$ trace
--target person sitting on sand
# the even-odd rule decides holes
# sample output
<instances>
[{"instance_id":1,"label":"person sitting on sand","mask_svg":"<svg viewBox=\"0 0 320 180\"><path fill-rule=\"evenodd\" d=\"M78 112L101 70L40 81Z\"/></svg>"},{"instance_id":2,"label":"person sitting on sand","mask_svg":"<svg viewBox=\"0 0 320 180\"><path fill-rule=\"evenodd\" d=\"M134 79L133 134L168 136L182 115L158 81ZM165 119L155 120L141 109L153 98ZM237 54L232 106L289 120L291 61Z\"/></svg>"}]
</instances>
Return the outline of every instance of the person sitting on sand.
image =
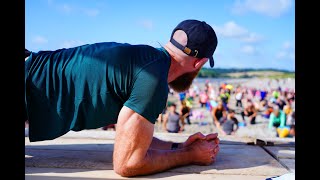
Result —
<instances>
[{"instance_id":1,"label":"person sitting on sand","mask_svg":"<svg viewBox=\"0 0 320 180\"><path fill-rule=\"evenodd\" d=\"M286 105L287 103L285 101L283 96L279 96L276 100L275 104L282 110L283 110L283 109Z\"/></svg>"},{"instance_id":2,"label":"person sitting on sand","mask_svg":"<svg viewBox=\"0 0 320 180\"><path fill-rule=\"evenodd\" d=\"M273 112L270 114L269 123L268 127L271 129L271 128L276 127L276 128L280 127L284 127L286 124L286 116L284 112L279 108L280 107L275 105L273 108Z\"/></svg>"},{"instance_id":3,"label":"person sitting on sand","mask_svg":"<svg viewBox=\"0 0 320 180\"><path fill-rule=\"evenodd\" d=\"M278 97L280 97L281 92L279 88L278 89L274 89L272 92L272 96L273 98L278 99Z\"/></svg>"},{"instance_id":4,"label":"person sitting on sand","mask_svg":"<svg viewBox=\"0 0 320 180\"><path fill-rule=\"evenodd\" d=\"M179 133L183 131L184 129L184 116L183 116L176 111L176 105L175 103L172 103L168 104L168 113L166 113L163 117L163 127L166 132L173 133Z\"/></svg>"},{"instance_id":5,"label":"person sitting on sand","mask_svg":"<svg viewBox=\"0 0 320 180\"><path fill-rule=\"evenodd\" d=\"M257 111L257 110L255 106L251 100L248 100L244 109L241 113L241 115L244 123L245 121L246 123L245 116L249 118L248 119L251 125L252 124L256 124L255 119L256 121Z\"/></svg>"},{"instance_id":6,"label":"person sitting on sand","mask_svg":"<svg viewBox=\"0 0 320 180\"><path fill-rule=\"evenodd\" d=\"M227 113L227 111L225 107L223 106L223 102L220 100L218 103L218 105L212 109L212 115L214 122L214 123L216 127L220 126L220 121L219 123L220 118L224 117L222 116L226 117Z\"/></svg>"},{"instance_id":7,"label":"person sitting on sand","mask_svg":"<svg viewBox=\"0 0 320 180\"><path fill-rule=\"evenodd\" d=\"M295 137L295 111L291 111L293 112L289 115L288 121L289 123L288 124L290 127L289 134L291 137Z\"/></svg>"},{"instance_id":8,"label":"person sitting on sand","mask_svg":"<svg viewBox=\"0 0 320 180\"><path fill-rule=\"evenodd\" d=\"M292 111L287 117L286 126L283 126L285 127L280 126L276 129L277 131L277 136L281 138L288 137L295 137L295 111Z\"/></svg>"},{"instance_id":9,"label":"person sitting on sand","mask_svg":"<svg viewBox=\"0 0 320 180\"><path fill-rule=\"evenodd\" d=\"M238 121L236 117L235 116L235 111L229 108L227 116L225 117L220 118L219 123L220 121L220 126L217 127L223 135L234 135L238 128Z\"/></svg>"},{"instance_id":10,"label":"person sitting on sand","mask_svg":"<svg viewBox=\"0 0 320 180\"><path fill-rule=\"evenodd\" d=\"M293 109L290 102L288 102L283 108L283 110L286 115L286 117L290 117L289 116L293 111Z\"/></svg>"},{"instance_id":11,"label":"person sitting on sand","mask_svg":"<svg viewBox=\"0 0 320 180\"><path fill-rule=\"evenodd\" d=\"M259 111L261 111L261 116L267 119L269 119L270 115L271 114L273 110L271 102L270 102L265 99L266 100L262 100L260 104L260 108Z\"/></svg>"}]
</instances>

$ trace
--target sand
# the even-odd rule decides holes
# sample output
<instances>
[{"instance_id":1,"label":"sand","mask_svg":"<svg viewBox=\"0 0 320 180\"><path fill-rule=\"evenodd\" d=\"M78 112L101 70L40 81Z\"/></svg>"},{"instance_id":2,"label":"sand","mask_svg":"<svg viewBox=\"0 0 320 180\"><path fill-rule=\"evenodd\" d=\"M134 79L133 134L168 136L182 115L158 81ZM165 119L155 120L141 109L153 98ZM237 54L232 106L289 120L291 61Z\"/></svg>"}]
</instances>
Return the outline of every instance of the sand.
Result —
<instances>
[{"instance_id":1,"label":"sand","mask_svg":"<svg viewBox=\"0 0 320 180\"><path fill-rule=\"evenodd\" d=\"M266 88L267 90L271 90L280 87L283 89L287 89L294 90L295 86L295 79L282 79L278 80L264 79L252 78L250 79L209 79L209 82L213 84L214 86L219 87L220 84L224 82L231 84L235 87L239 85L244 86L250 88L255 88L259 89ZM198 98L196 98L193 105L192 109L193 111L202 112L203 116L201 119L191 115L190 119L191 125L185 124L185 130L180 133L188 134L192 134L198 132L205 134L218 132L217 128L214 126L212 116L209 110L205 108L201 108L198 102ZM276 129L269 129L268 126L269 120L265 118L258 114L256 118L256 124L252 125L246 121L247 126L240 126L235 135L225 135L228 136L248 137L257 138L271 138L276 137ZM176 102L178 106L177 108L178 110L180 106L178 93L173 95L169 94L168 99L170 101ZM195 82L201 89L204 88L207 79L196 79ZM160 122L155 123L155 132L165 132ZM229 103L229 107L235 109L235 101L234 94L232 94ZM234 116L242 123L242 116L238 113Z\"/></svg>"}]
</instances>

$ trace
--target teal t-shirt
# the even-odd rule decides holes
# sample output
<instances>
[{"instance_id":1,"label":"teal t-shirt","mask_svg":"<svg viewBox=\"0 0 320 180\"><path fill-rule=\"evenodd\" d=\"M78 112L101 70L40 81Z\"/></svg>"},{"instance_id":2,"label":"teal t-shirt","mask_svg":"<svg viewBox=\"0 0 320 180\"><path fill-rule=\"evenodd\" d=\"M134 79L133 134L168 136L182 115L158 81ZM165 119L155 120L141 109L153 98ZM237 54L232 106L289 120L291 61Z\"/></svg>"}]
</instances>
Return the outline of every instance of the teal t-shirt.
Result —
<instances>
[{"instance_id":1,"label":"teal t-shirt","mask_svg":"<svg viewBox=\"0 0 320 180\"><path fill-rule=\"evenodd\" d=\"M274 123L278 123L280 127L284 127L286 124L286 117L285 113L281 110L279 110L279 114L278 116L274 116L276 115L272 112L270 115L269 119L269 123L268 127L271 128L272 128Z\"/></svg>"},{"instance_id":2,"label":"teal t-shirt","mask_svg":"<svg viewBox=\"0 0 320 180\"><path fill-rule=\"evenodd\" d=\"M126 106L143 116L152 123L155 123L157 116L165 109L168 93L168 85L167 80L170 63L170 57L164 48L156 48L146 45L134 45L111 42L105 42L101 43L89 44L67 49L61 49L54 51L40 51L31 55L25 64L25 79L26 87L25 91L26 99L26 106L29 123L29 137L30 141L37 141L54 139L66 133L70 130L79 131L85 129L93 129L116 123L118 115L122 107Z\"/></svg>"}]
</instances>

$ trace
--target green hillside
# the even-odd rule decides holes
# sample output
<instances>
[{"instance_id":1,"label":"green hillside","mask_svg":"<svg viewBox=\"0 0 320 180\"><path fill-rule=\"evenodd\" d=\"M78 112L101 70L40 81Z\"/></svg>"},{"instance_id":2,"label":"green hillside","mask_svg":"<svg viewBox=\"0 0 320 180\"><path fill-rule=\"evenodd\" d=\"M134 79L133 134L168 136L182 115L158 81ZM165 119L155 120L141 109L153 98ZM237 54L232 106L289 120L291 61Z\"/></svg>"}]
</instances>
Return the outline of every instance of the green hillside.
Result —
<instances>
[{"instance_id":1,"label":"green hillside","mask_svg":"<svg viewBox=\"0 0 320 180\"><path fill-rule=\"evenodd\" d=\"M246 68L240 69L242 68L215 68L211 69L207 68L202 68L199 73L197 77L205 77L226 78L252 78L256 77L260 78L295 78L295 72L286 70L275 69L269 68L262 69Z\"/></svg>"}]
</instances>

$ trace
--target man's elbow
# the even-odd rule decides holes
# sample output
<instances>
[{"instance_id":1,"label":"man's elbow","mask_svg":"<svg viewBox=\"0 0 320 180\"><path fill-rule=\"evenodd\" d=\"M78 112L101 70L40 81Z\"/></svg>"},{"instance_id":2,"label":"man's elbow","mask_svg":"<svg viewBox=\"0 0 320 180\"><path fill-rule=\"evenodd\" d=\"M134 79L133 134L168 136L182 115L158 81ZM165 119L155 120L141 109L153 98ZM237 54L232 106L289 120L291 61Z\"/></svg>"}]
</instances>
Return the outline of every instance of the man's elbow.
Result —
<instances>
[{"instance_id":1,"label":"man's elbow","mask_svg":"<svg viewBox=\"0 0 320 180\"><path fill-rule=\"evenodd\" d=\"M123 177L132 177L137 175L133 169L128 167L129 166L125 166L117 167L119 166L114 166L114 171L119 175Z\"/></svg>"},{"instance_id":2,"label":"man's elbow","mask_svg":"<svg viewBox=\"0 0 320 180\"><path fill-rule=\"evenodd\" d=\"M133 163L118 163L114 164L114 171L118 174L123 177L131 177L139 175L143 175L143 163L135 162Z\"/></svg>"},{"instance_id":3,"label":"man's elbow","mask_svg":"<svg viewBox=\"0 0 320 180\"><path fill-rule=\"evenodd\" d=\"M123 177L130 177L134 176L132 172L131 174L130 171L128 168L124 167L116 167L115 165L114 170L118 175L119 175Z\"/></svg>"}]
</instances>

